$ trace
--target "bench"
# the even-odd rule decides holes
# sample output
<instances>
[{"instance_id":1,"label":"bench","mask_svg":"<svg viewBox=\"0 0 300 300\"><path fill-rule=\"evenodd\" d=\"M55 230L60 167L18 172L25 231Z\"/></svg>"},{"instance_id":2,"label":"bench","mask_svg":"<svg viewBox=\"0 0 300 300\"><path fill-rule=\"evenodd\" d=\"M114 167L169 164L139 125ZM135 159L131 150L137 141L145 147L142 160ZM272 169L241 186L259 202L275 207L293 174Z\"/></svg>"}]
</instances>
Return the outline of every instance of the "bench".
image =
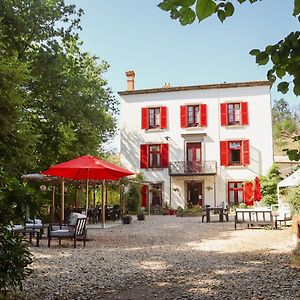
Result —
<instances>
[{"instance_id":1,"label":"bench","mask_svg":"<svg viewBox=\"0 0 300 300\"><path fill-rule=\"evenodd\" d=\"M248 228L249 226L262 225L271 225L272 230L274 226L274 219L273 214L271 209L267 208L256 208L254 209L236 209L235 216L235 229L237 229L237 224L247 224Z\"/></svg>"}]
</instances>

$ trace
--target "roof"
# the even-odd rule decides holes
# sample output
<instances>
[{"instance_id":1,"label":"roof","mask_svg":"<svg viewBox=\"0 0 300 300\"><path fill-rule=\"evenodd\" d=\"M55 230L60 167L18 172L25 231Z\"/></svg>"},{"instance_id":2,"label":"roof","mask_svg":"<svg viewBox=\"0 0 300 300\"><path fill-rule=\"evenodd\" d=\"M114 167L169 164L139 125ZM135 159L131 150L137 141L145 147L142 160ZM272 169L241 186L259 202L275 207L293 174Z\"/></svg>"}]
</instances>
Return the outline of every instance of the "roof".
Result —
<instances>
[{"instance_id":1,"label":"roof","mask_svg":"<svg viewBox=\"0 0 300 300\"><path fill-rule=\"evenodd\" d=\"M278 187L282 187L295 186L300 185L300 169L299 169L289 176L283 180L278 183Z\"/></svg>"},{"instance_id":2,"label":"roof","mask_svg":"<svg viewBox=\"0 0 300 300\"><path fill-rule=\"evenodd\" d=\"M145 89L144 89L129 91L127 90L118 92L118 94L122 96L126 95L145 94L158 93L175 92L180 91L199 90L216 89L237 88L249 87L264 86L271 86L271 82L264 80L261 81L252 81L244 82L228 83L210 84L200 85L188 86L168 87Z\"/></svg>"}]
</instances>

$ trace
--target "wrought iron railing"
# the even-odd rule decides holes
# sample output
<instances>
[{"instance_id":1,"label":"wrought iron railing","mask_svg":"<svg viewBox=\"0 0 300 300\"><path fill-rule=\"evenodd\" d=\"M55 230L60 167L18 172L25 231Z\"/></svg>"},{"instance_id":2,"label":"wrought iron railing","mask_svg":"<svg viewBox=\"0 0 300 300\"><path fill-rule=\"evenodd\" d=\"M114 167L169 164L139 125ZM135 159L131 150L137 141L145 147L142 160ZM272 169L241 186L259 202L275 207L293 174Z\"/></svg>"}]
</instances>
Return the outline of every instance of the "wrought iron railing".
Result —
<instances>
[{"instance_id":1,"label":"wrought iron railing","mask_svg":"<svg viewBox=\"0 0 300 300\"><path fill-rule=\"evenodd\" d=\"M169 175L209 175L216 174L217 170L217 166L216 161L191 162L183 161L173 161L175 162L170 162L169 167Z\"/></svg>"}]
</instances>

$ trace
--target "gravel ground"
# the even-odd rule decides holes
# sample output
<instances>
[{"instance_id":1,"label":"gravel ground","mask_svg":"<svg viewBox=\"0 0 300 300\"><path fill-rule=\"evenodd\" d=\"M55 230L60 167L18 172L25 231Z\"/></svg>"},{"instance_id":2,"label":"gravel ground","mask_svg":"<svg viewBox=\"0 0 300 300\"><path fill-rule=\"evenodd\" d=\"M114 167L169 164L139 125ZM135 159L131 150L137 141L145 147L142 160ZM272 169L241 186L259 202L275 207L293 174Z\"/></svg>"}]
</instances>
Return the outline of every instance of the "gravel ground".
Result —
<instances>
[{"instance_id":1,"label":"gravel ground","mask_svg":"<svg viewBox=\"0 0 300 300\"><path fill-rule=\"evenodd\" d=\"M31 247L35 260L33 264L34 273L24 282L24 287L26 299L167 299L284 299L300 299L300 270L290 266L290 255L295 243L290 228L279 230L261 229L244 229L234 230L234 222L217 223L202 223L199 217L152 216L143 221L137 221L129 225L122 225L106 229L88 229L89 240L84 248L80 242L75 250L71 241L63 240L61 247L56 240L51 243L51 249L47 248L46 240L41 240L39 248Z\"/></svg>"}]
</instances>

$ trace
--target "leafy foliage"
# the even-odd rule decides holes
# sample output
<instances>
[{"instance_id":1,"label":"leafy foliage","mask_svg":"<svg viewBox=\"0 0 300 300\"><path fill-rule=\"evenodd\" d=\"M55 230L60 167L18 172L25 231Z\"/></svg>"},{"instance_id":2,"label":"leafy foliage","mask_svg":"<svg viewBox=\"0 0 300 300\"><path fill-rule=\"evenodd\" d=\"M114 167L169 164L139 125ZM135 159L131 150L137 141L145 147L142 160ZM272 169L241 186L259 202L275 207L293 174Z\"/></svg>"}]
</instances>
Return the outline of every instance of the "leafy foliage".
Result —
<instances>
[{"instance_id":1,"label":"leafy foliage","mask_svg":"<svg viewBox=\"0 0 300 300\"><path fill-rule=\"evenodd\" d=\"M0 208L11 210L16 207L19 215L23 214L24 205L20 206L20 196L23 192L26 198L29 190L19 180L21 174L39 172L53 164L71 159L84 154L101 155L102 151L102 145L114 135L116 124L115 116L118 111L117 102L102 75L110 68L107 63L81 50L82 43L79 38L80 21L83 11L60 0L33 0L29 1L21 0L5 0L0 2L0 155L0 169L5 180L1 177L0 194ZM31 200L27 199L23 203L30 203L33 211L37 202L31 194Z\"/></svg>"},{"instance_id":2,"label":"leafy foliage","mask_svg":"<svg viewBox=\"0 0 300 300\"><path fill-rule=\"evenodd\" d=\"M276 164L273 164L273 165L267 173L266 176L261 176L260 179L261 185L262 201L265 205L270 206L271 204L275 204L278 202L277 195L277 185L282 178L281 179L279 168Z\"/></svg>"},{"instance_id":3,"label":"leafy foliage","mask_svg":"<svg viewBox=\"0 0 300 300\"><path fill-rule=\"evenodd\" d=\"M22 281L31 274L32 270L28 267L32 262L32 257L28 249L26 244L20 235L10 230L6 226L1 226L0 229L0 295L6 295L11 288L15 291L19 289L22 291Z\"/></svg>"},{"instance_id":4,"label":"leafy foliage","mask_svg":"<svg viewBox=\"0 0 300 300\"><path fill-rule=\"evenodd\" d=\"M290 188L287 195L288 202L290 205L293 212L293 213L298 214L300 214L300 186L295 187L291 188Z\"/></svg>"},{"instance_id":5,"label":"leafy foliage","mask_svg":"<svg viewBox=\"0 0 300 300\"><path fill-rule=\"evenodd\" d=\"M267 78L272 84L278 80L277 89L284 94L292 87L295 95L300 95L300 31L292 32L277 43L272 45L267 45L264 50L254 49L249 52L254 56L258 65L265 65L270 62L272 66L267 73ZM222 23L234 14L235 10L235 6L234 1L224 0L164 0L158 5L162 10L170 12L170 17L180 22L184 26L193 23L196 19L200 22L215 14ZM300 160L300 149L294 149L285 151L291 160ZM300 0L294 0L294 5L293 16L298 18L300 23ZM249 3L254 3L259 0L237 0L238 4ZM289 77L293 80L288 81Z\"/></svg>"}]
</instances>

